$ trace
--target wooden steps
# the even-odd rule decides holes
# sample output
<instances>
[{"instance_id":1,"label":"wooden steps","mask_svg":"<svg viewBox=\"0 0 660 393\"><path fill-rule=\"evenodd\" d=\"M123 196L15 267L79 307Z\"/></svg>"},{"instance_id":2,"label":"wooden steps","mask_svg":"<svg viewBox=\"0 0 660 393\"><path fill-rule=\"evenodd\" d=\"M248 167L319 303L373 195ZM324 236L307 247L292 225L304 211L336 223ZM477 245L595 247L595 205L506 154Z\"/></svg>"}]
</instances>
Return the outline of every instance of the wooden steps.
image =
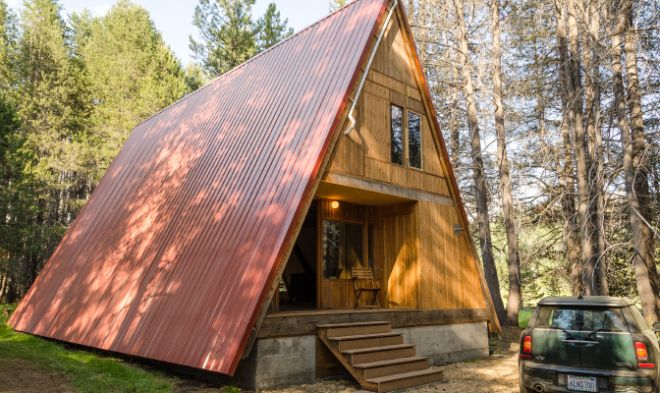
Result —
<instances>
[{"instance_id":1,"label":"wooden steps","mask_svg":"<svg viewBox=\"0 0 660 393\"><path fill-rule=\"evenodd\" d=\"M442 381L442 371L432 366L428 358L417 356L414 344L404 343L403 335L392 332L391 325L388 321L372 321L368 322L317 325L319 338L349 373L353 376L363 389L379 392L387 392Z\"/></svg>"}]
</instances>

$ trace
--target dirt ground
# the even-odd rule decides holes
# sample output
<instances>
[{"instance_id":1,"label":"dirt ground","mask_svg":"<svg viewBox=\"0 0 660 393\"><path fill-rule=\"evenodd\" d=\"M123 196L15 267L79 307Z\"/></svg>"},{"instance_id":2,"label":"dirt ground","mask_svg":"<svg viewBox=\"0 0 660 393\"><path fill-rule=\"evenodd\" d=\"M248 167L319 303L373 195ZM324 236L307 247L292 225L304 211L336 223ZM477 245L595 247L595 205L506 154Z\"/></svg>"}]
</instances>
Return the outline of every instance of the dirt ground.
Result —
<instances>
[{"instance_id":1,"label":"dirt ground","mask_svg":"<svg viewBox=\"0 0 660 393\"><path fill-rule=\"evenodd\" d=\"M494 355L487 359L478 361L454 364L443 367L444 373L444 382L410 389L408 393L429 393L433 392L452 393L506 393L517 392L517 358L519 329L505 329L503 340L498 341ZM26 361L16 360L4 360L0 358L0 393L62 393L75 392L65 375L46 372ZM349 381L338 380L320 382L315 384L295 386L284 389L268 391L263 393L345 393L354 392L358 390L356 385ZM220 392L235 392L235 389L213 388L194 383L190 387L192 380L175 387L175 392L205 393Z\"/></svg>"},{"instance_id":2,"label":"dirt ground","mask_svg":"<svg viewBox=\"0 0 660 393\"><path fill-rule=\"evenodd\" d=\"M50 372L46 372L42 369L36 367L31 363L27 361L16 359L9 360L0 358L0 392L5 393L32 393L36 392L51 393L71 393L75 392L64 375Z\"/></svg>"}]
</instances>

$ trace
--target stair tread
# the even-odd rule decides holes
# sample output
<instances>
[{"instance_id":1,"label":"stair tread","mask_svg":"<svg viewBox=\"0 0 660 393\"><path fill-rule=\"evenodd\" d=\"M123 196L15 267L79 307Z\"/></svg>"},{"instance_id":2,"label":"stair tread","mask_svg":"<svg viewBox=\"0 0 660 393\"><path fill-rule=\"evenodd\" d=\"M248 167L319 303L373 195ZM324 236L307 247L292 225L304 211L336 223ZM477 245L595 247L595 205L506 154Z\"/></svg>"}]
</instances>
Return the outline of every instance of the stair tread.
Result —
<instances>
[{"instance_id":1,"label":"stair tread","mask_svg":"<svg viewBox=\"0 0 660 393\"><path fill-rule=\"evenodd\" d=\"M316 327L319 328L337 328L346 327L369 326L389 324L391 323L388 321L365 321L363 322L340 323L336 324L317 324Z\"/></svg>"},{"instance_id":2,"label":"stair tread","mask_svg":"<svg viewBox=\"0 0 660 393\"><path fill-rule=\"evenodd\" d=\"M353 365L353 367L362 369L393 365L419 361L422 360L426 360L429 358L418 356L412 356L410 357L406 357L387 360L371 362L358 364Z\"/></svg>"},{"instance_id":3,"label":"stair tread","mask_svg":"<svg viewBox=\"0 0 660 393\"><path fill-rule=\"evenodd\" d=\"M380 377L371 378L366 381L377 384L400 380L404 379L417 377L424 376L437 373L442 375L442 370L437 367L430 367L427 369L407 372Z\"/></svg>"},{"instance_id":4,"label":"stair tread","mask_svg":"<svg viewBox=\"0 0 660 393\"><path fill-rule=\"evenodd\" d=\"M416 346L413 344L398 344L394 345L390 345L373 347L357 349L351 349L342 351L343 354L357 354L375 352L390 350L410 348L414 348Z\"/></svg>"},{"instance_id":5,"label":"stair tread","mask_svg":"<svg viewBox=\"0 0 660 393\"><path fill-rule=\"evenodd\" d=\"M356 335L344 336L328 337L329 340L338 341L345 341L375 338L391 337L398 336L402 335L399 333L387 332L389 333L378 333L368 334Z\"/></svg>"}]
</instances>

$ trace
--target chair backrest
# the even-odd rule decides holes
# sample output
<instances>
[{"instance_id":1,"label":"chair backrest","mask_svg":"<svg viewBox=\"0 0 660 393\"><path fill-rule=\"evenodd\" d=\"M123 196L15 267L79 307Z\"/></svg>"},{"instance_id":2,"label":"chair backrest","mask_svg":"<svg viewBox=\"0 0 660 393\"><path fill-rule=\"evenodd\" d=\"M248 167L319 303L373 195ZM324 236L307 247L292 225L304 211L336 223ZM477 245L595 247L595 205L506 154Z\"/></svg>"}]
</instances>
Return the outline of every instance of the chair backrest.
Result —
<instances>
[{"instance_id":1,"label":"chair backrest","mask_svg":"<svg viewBox=\"0 0 660 393\"><path fill-rule=\"evenodd\" d=\"M352 270L352 276L354 280L373 280L373 273L371 268L369 267L353 267Z\"/></svg>"}]
</instances>

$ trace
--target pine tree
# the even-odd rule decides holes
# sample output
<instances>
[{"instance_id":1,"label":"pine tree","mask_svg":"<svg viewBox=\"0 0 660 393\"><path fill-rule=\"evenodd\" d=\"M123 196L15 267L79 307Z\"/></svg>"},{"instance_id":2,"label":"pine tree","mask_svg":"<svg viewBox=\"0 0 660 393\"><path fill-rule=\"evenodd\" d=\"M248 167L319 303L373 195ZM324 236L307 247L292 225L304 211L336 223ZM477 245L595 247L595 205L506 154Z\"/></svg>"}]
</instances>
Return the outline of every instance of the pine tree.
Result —
<instances>
[{"instance_id":1,"label":"pine tree","mask_svg":"<svg viewBox=\"0 0 660 393\"><path fill-rule=\"evenodd\" d=\"M259 51L265 50L289 36L293 33L293 29L288 26L288 19L282 20L280 13L277 9L276 4L272 1L268 6L265 14L256 22L257 43L257 47Z\"/></svg>"},{"instance_id":2,"label":"pine tree","mask_svg":"<svg viewBox=\"0 0 660 393\"><path fill-rule=\"evenodd\" d=\"M256 0L200 0L194 11L193 23L199 30L201 41L196 40L190 36L190 48L193 52L195 57L209 74L213 76L220 75L242 63L257 53L257 48L254 25L251 18L251 10Z\"/></svg>"},{"instance_id":3,"label":"pine tree","mask_svg":"<svg viewBox=\"0 0 660 393\"><path fill-rule=\"evenodd\" d=\"M187 86L189 92L195 91L209 82L209 77L205 70L198 65L194 63L189 63L184 70L185 78L185 82Z\"/></svg>"},{"instance_id":4,"label":"pine tree","mask_svg":"<svg viewBox=\"0 0 660 393\"><path fill-rule=\"evenodd\" d=\"M330 3L329 8L331 12L333 12L343 7L347 4L349 0L330 0Z\"/></svg>"},{"instance_id":5,"label":"pine tree","mask_svg":"<svg viewBox=\"0 0 660 393\"><path fill-rule=\"evenodd\" d=\"M16 38L17 34L16 29L16 23L15 18L8 6L5 0L0 0L0 90L5 93L10 89L11 82L13 78L13 72Z\"/></svg>"},{"instance_id":6,"label":"pine tree","mask_svg":"<svg viewBox=\"0 0 660 393\"><path fill-rule=\"evenodd\" d=\"M187 90L184 73L178 60L164 42L145 9L126 0L119 0L103 18L91 18L87 12L74 17L75 45L76 54L85 67L93 108L91 118L90 145L88 160L95 163L91 182L96 183L123 144L129 133L138 123L183 96Z\"/></svg>"},{"instance_id":7,"label":"pine tree","mask_svg":"<svg viewBox=\"0 0 660 393\"><path fill-rule=\"evenodd\" d=\"M25 216L20 217L18 227L23 236L14 245L21 249L16 252L16 269L21 271L20 281L14 283L14 293L21 294L25 292L38 272L42 264L52 251L81 204L80 186L78 174L83 167L85 128L89 114L84 85L82 81L80 64L71 59L71 49L67 43L67 28L62 18L60 5L55 0L29 0L24 3L20 21L21 33L17 45L15 75L17 117L20 123L17 131L22 159L20 186L16 193L20 195L17 204L25 207Z\"/></svg>"}]
</instances>

